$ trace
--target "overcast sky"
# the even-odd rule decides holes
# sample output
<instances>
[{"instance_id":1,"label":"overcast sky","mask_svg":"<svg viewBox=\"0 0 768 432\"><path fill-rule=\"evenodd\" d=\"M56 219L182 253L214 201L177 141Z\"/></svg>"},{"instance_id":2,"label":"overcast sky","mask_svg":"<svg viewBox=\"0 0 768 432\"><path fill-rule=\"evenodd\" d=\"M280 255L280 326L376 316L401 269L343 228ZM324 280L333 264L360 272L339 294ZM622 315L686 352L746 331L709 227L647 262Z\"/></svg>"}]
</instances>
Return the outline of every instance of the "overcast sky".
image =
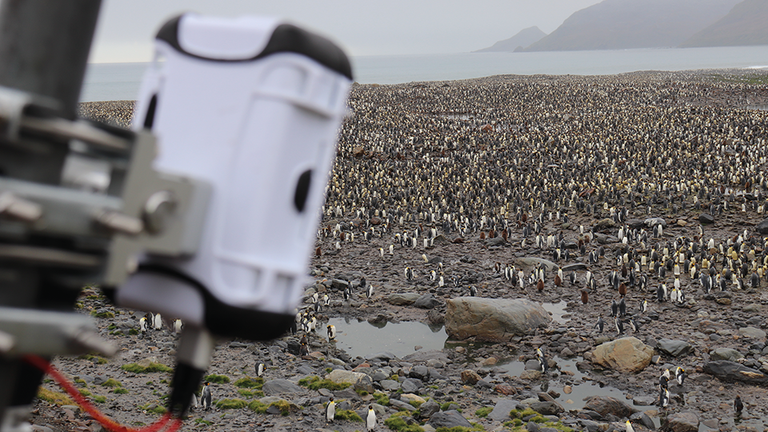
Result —
<instances>
[{"instance_id":1,"label":"overcast sky","mask_svg":"<svg viewBox=\"0 0 768 432\"><path fill-rule=\"evenodd\" d=\"M509 38L524 28L535 26L549 34L574 12L597 3L602 0L476 0L471 2L464 0L393 0L383 1L355 0L281 0L271 1L239 0L103 0L98 24L90 58L90 62L146 62L151 60L151 42L158 28L169 18L187 11L219 16L258 15L278 16L330 38L341 46L352 56L460 53L485 48L500 40Z\"/></svg>"}]
</instances>

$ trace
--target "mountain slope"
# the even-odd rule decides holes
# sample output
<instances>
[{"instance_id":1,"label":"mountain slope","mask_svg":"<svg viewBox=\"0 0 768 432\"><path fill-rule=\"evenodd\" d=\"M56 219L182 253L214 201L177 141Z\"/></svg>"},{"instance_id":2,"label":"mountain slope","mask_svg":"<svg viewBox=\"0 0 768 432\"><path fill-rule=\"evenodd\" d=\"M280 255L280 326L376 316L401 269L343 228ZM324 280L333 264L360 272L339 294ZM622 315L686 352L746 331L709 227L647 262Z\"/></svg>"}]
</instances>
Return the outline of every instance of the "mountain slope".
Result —
<instances>
[{"instance_id":1,"label":"mountain slope","mask_svg":"<svg viewBox=\"0 0 768 432\"><path fill-rule=\"evenodd\" d=\"M496 42L493 46L475 51L476 52L512 52L519 48L524 48L542 39L546 34L537 27L533 26L522 30L512 37L501 41Z\"/></svg>"},{"instance_id":2,"label":"mountain slope","mask_svg":"<svg viewBox=\"0 0 768 432\"><path fill-rule=\"evenodd\" d=\"M680 46L684 47L725 46L758 45L768 45L768 0L745 0L738 4L723 18L699 32L695 34Z\"/></svg>"},{"instance_id":3,"label":"mountain slope","mask_svg":"<svg viewBox=\"0 0 768 432\"><path fill-rule=\"evenodd\" d=\"M595 5L576 12L552 33L528 47L526 51L587 50L645 48L656 47L675 47L687 40L693 35L726 15L740 0L606 0Z\"/></svg>"}]
</instances>

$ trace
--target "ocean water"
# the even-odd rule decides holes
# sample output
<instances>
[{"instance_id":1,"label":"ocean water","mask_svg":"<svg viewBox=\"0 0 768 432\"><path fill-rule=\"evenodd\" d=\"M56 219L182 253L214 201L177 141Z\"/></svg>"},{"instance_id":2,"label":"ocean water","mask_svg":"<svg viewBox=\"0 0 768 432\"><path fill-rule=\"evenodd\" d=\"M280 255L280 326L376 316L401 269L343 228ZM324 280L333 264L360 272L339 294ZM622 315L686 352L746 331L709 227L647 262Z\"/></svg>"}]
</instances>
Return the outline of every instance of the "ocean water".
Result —
<instances>
[{"instance_id":1,"label":"ocean water","mask_svg":"<svg viewBox=\"0 0 768 432\"><path fill-rule=\"evenodd\" d=\"M681 49L649 49L516 53L472 53L396 56L369 56L351 57L355 81L365 84L390 84L425 81L458 80L504 74L530 75L537 74L562 75L601 75L650 70L676 71L683 70L737 68L768 69L768 46L745 47L691 48ZM89 64L80 101L131 100L136 98L146 63L119 63L115 64Z\"/></svg>"}]
</instances>

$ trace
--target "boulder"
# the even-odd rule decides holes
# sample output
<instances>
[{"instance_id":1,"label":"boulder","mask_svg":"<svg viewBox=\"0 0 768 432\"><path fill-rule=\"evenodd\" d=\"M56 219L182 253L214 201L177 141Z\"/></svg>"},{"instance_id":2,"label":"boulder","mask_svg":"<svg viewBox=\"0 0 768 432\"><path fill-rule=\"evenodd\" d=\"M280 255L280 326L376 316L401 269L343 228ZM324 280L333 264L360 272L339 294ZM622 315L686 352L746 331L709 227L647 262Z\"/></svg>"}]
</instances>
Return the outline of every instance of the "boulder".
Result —
<instances>
[{"instance_id":1,"label":"boulder","mask_svg":"<svg viewBox=\"0 0 768 432\"><path fill-rule=\"evenodd\" d=\"M337 383L352 383L355 389L364 390L370 393L374 392L372 379L366 374L359 372L355 372L337 369L330 372L325 378Z\"/></svg>"},{"instance_id":2,"label":"boulder","mask_svg":"<svg viewBox=\"0 0 768 432\"><path fill-rule=\"evenodd\" d=\"M436 307L441 305L441 302L437 299L430 293L428 293L421 296L414 302L413 306L423 309L432 309Z\"/></svg>"},{"instance_id":3,"label":"boulder","mask_svg":"<svg viewBox=\"0 0 768 432\"><path fill-rule=\"evenodd\" d=\"M639 372L649 365L654 351L638 339L633 336L624 338L604 343L600 345L592 352L593 362L605 367L622 372Z\"/></svg>"},{"instance_id":4,"label":"boulder","mask_svg":"<svg viewBox=\"0 0 768 432\"><path fill-rule=\"evenodd\" d=\"M276 395L281 394L300 393L306 390L305 389L290 381L285 379L277 379L271 380L265 382L262 389L265 395Z\"/></svg>"},{"instance_id":5,"label":"boulder","mask_svg":"<svg viewBox=\"0 0 768 432\"><path fill-rule=\"evenodd\" d=\"M715 222L715 217L708 213L701 213L699 216L699 221L703 224L714 224Z\"/></svg>"},{"instance_id":6,"label":"boulder","mask_svg":"<svg viewBox=\"0 0 768 432\"><path fill-rule=\"evenodd\" d=\"M650 416L644 412L638 412L631 415L630 419L633 423L642 425L649 430L655 430L656 426ZM652 405L652 402L649 404L647 405Z\"/></svg>"},{"instance_id":7,"label":"boulder","mask_svg":"<svg viewBox=\"0 0 768 432\"><path fill-rule=\"evenodd\" d=\"M428 423L430 425L436 429L443 428L450 429L456 427L460 427L473 428L472 424L468 421L456 410L449 410L451 411L440 412L433 414Z\"/></svg>"},{"instance_id":8,"label":"boulder","mask_svg":"<svg viewBox=\"0 0 768 432\"><path fill-rule=\"evenodd\" d=\"M681 413L677 413L670 415L660 429L660 431L667 432L697 432L699 429L699 418L694 412L683 412Z\"/></svg>"},{"instance_id":9,"label":"boulder","mask_svg":"<svg viewBox=\"0 0 768 432\"><path fill-rule=\"evenodd\" d=\"M516 261L519 266L527 269L540 266L545 266L547 271L556 271L558 267L554 262L542 258L534 257L526 257L522 258L518 258Z\"/></svg>"},{"instance_id":10,"label":"boulder","mask_svg":"<svg viewBox=\"0 0 768 432\"><path fill-rule=\"evenodd\" d=\"M413 353L409 354L402 358L403 361L414 364L425 363L431 360L436 360L446 364L450 361L449 357L441 351L437 350L420 350Z\"/></svg>"},{"instance_id":11,"label":"boulder","mask_svg":"<svg viewBox=\"0 0 768 432\"><path fill-rule=\"evenodd\" d=\"M768 234L768 218L766 218L755 226L756 231L760 233L761 234Z\"/></svg>"},{"instance_id":12,"label":"boulder","mask_svg":"<svg viewBox=\"0 0 768 432\"><path fill-rule=\"evenodd\" d=\"M766 338L766 332L760 329L750 326L742 328L739 329L739 334L744 337L753 339L762 340Z\"/></svg>"},{"instance_id":13,"label":"boulder","mask_svg":"<svg viewBox=\"0 0 768 432\"><path fill-rule=\"evenodd\" d=\"M501 422L509 420L509 413L514 409L516 409L518 402L514 400L508 399L501 399L497 401L492 412L486 417L491 420Z\"/></svg>"},{"instance_id":14,"label":"boulder","mask_svg":"<svg viewBox=\"0 0 768 432\"><path fill-rule=\"evenodd\" d=\"M463 370L461 373L461 381L463 384L472 385L476 384L481 378L478 373L472 370Z\"/></svg>"},{"instance_id":15,"label":"boulder","mask_svg":"<svg viewBox=\"0 0 768 432\"><path fill-rule=\"evenodd\" d=\"M755 385L768 383L768 377L759 371L734 362L722 360L712 361L705 364L703 369L705 373L712 375L726 382L739 381Z\"/></svg>"},{"instance_id":16,"label":"boulder","mask_svg":"<svg viewBox=\"0 0 768 432\"><path fill-rule=\"evenodd\" d=\"M537 328L547 326L552 319L548 312L540 304L524 299L494 299L474 297L461 297L447 301L447 309L445 317L445 326L447 334L452 338L462 340L473 336L482 341L499 342L509 341L513 336L531 333Z\"/></svg>"},{"instance_id":17,"label":"boulder","mask_svg":"<svg viewBox=\"0 0 768 432\"><path fill-rule=\"evenodd\" d=\"M387 298L387 302L394 305L401 306L407 306L413 304L421 296L417 293L392 293Z\"/></svg>"},{"instance_id":18,"label":"boulder","mask_svg":"<svg viewBox=\"0 0 768 432\"><path fill-rule=\"evenodd\" d=\"M710 361L726 360L731 362L735 362L744 357L740 352L734 349L728 348L718 348L710 352Z\"/></svg>"},{"instance_id":19,"label":"boulder","mask_svg":"<svg viewBox=\"0 0 768 432\"><path fill-rule=\"evenodd\" d=\"M419 406L419 413L421 418L429 418L433 415L440 411L440 407L438 403L433 399L429 399L429 400Z\"/></svg>"},{"instance_id":20,"label":"boulder","mask_svg":"<svg viewBox=\"0 0 768 432\"><path fill-rule=\"evenodd\" d=\"M564 411L564 408L559 404L555 402L549 401L542 402L536 402L531 404L530 407L533 410L543 415L558 415Z\"/></svg>"},{"instance_id":21,"label":"boulder","mask_svg":"<svg viewBox=\"0 0 768 432\"><path fill-rule=\"evenodd\" d=\"M690 354L693 348L691 344L683 341L666 339L660 339L657 343L656 348L660 351L665 353L673 357Z\"/></svg>"},{"instance_id":22,"label":"boulder","mask_svg":"<svg viewBox=\"0 0 768 432\"><path fill-rule=\"evenodd\" d=\"M410 393L416 393L419 389L423 387L423 383L421 380L414 378L406 378L401 384L401 388L403 392Z\"/></svg>"},{"instance_id":23,"label":"boulder","mask_svg":"<svg viewBox=\"0 0 768 432\"><path fill-rule=\"evenodd\" d=\"M619 400L611 397L601 396L594 396L587 399L584 409L594 411L604 417L611 414L620 418L628 418L638 410Z\"/></svg>"}]
</instances>

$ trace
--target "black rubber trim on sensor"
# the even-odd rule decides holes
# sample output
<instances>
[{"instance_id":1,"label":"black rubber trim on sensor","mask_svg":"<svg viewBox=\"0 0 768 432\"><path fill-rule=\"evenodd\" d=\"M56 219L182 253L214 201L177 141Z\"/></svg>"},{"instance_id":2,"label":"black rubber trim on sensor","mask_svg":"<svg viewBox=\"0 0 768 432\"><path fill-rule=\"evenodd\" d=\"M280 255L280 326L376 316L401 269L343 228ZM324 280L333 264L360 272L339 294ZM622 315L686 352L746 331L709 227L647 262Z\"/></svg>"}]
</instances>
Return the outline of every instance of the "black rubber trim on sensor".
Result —
<instances>
[{"instance_id":1,"label":"black rubber trim on sensor","mask_svg":"<svg viewBox=\"0 0 768 432\"><path fill-rule=\"evenodd\" d=\"M283 336L295 320L295 316L291 314L284 314L241 308L224 303L214 297L204 285L194 278L175 269L157 264L141 264L138 268L138 272L155 274L177 280L184 283L201 294L204 299L204 322L207 329L217 335L259 341L267 341Z\"/></svg>"},{"instance_id":2,"label":"black rubber trim on sensor","mask_svg":"<svg viewBox=\"0 0 768 432\"><path fill-rule=\"evenodd\" d=\"M276 27L269 41L262 52L251 58L235 59L214 59L197 55L186 51L180 45L178 36L179 24L183 14L166 22L158 32L155 38L165 41L178 51L192 57L210 61L225 62L240 62L251 61L282 52L291 52L306 56L352 80L351 65L347 56L338 46L328 39L290 24L282 24Z\"/></svg>"}]
</instances>

